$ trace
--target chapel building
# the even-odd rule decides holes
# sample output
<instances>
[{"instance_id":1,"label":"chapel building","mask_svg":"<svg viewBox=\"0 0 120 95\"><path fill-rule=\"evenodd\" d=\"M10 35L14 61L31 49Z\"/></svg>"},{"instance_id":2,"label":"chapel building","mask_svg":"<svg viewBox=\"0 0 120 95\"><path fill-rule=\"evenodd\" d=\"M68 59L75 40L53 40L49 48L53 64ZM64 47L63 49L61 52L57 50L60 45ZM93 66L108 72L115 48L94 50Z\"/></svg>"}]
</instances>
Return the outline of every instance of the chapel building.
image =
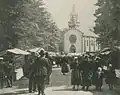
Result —
<instances>
[{"instance_id":1,"label":"chapel building","mask_svg":"<svg viewBox=\"0 0 120 95\"><path fill-rule=\"evenodd\" d=\"M67 53L79 53L90 52L94 52L99 50L100 49L99 45L97 41L97 38L100 36L98 36L94 33L90 31L86 32L81 31L80 28L80 22L78 20L78 16L75 12L75 8L73 8L72 13L70 15L70 21L69 19L68 24L69 28L65 31L64 38L64 52Z\"/></svg>"}]
</instances>

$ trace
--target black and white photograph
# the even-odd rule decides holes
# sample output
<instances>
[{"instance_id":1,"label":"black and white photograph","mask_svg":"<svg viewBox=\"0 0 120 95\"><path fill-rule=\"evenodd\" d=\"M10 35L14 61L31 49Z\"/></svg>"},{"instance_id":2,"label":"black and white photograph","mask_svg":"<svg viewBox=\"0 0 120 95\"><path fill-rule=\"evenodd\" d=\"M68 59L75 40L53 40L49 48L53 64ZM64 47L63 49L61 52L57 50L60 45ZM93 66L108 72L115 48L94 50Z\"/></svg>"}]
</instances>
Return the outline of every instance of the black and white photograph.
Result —
<instances>
[{"instance_id":1,"label":"black and white photograph","mask_svg":"<svg viewBox=\"0 0 120 95\"><path fill-rule=\"evenodd\" d=\"M120 0L0 0L0 95L120 95Z\"/></svg>"}]
</instances>

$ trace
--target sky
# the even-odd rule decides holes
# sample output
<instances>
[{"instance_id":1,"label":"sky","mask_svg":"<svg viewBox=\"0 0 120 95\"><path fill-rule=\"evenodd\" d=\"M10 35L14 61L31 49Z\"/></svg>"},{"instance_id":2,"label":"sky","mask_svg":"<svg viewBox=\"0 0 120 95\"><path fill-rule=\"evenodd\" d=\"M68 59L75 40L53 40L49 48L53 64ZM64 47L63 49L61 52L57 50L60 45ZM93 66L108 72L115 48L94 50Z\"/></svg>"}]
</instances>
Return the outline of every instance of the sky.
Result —
<instances>
[{"instance_id":1,"label":"sky","mask_svg":"<svg viewBox=\"0 0 120 95\"><path fill-rule=\"evenodd\" d=\"M95 11L96 7L94 4L98 1L96 0L44 0L45 5L46 3L47 10L51 13L52 17L60 29L67 28L68 28L68 24L70 13L72 12L72 8L74 4L75 6L75 10L78 15L78 19L80 22L80 27L81 31L88 31L88 30L93 28L94 24L95 17L93 15Z\"/></svg>"}]
</instances>

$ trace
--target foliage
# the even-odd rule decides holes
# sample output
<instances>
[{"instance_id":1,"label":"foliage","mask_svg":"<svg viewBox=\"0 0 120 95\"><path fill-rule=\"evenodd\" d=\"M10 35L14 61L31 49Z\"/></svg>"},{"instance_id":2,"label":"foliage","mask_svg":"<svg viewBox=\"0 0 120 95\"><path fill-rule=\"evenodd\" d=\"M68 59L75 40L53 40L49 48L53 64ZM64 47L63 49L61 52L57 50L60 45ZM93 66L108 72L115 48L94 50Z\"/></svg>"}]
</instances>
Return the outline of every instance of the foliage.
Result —
<instances>
[{"instance_id":1,"label":"foliage","mask_svg":"<svg viewBox=\"0 0 120 95\"><path fill-rule=\"evenodd\" d=\"M19 10L22 6L22 4L24 0L0 0L0 28L1 32L0 30L1 36L0 34L1 38L0 36L1 41L0 43L1 49L5 49L10 47L15 46L16 40L15 40L16 38L14 32L13 27L12 27L17 18L20 16L20 10Z\"/></svg>"},{"instance_id":2,"label":"foliage","mask_svg":"<svg viewBox=\"0 0 120 95\"><path fill-rule=\"evenodd\" d=\"M3 14L3 18L2 16L0 20L2 22L1 25L6 28L7 23L3 23L2 19L4 18L4 22L7 22L9 18L9 22L8 27L11 28L3 31L3 35L7 35L8 38L11 38L6 40L9 42L10 41L12 47L17 47L23 49L28 49L36 47L42 47L48 50L52 50L53 51L57 49L57 44L55 44L59 42L59 30L56 24L53 20L52 17L48 11L47 13L47 11L42 0L11 0L12 4L9 9L9 7L8 7L10 4L9 0L4 0L4 1L2 0L5 5L2 6L4 7L0 7L0 9L5 11L6 10L10 12L10 13L7 14L7 11L4 15L2 10L1 14ZM1 2L0 0L0 4L2 4ZM7 3L5 2L6 1L7 1ZM11 35L12 32L12 37ZM6 14L6 18L5 16ZM11 41L9 40L11 39ZM16 5L13 5L14 4Z\"/></svg>"},{"instance_id":3,"label":"foliage","mask_svg":"<svg viewBox=\"0 0 120 95\"><path fill-rule=\"evenodd\" d=\"M95 22L96 24L94 28L94 32L98 34L101 37L98 39L102 47L111 47L115 45L118 45L120 41L120 22L119 24L120 18L120 1L118 0L98 0L98 3L95 5L99 7L96 11L95 14L96 18L97 18Z\"/></svg>"}]
</instances>

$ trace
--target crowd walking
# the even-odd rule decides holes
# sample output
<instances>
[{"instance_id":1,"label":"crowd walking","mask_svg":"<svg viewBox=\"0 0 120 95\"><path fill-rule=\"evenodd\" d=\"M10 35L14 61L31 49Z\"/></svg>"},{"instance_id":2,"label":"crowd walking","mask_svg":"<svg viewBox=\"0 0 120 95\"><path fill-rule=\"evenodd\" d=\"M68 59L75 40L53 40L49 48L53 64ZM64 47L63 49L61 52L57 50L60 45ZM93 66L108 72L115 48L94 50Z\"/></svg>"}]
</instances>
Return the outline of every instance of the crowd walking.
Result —
<instances>
[{"instance_id":1,"label":"crowd walking","mask_svg":"<svg viewBox=\"0 0 120 95\"><path fill-rule=\"evenodd\" d=\"M49 55L49 53L44 51L45 50L42 50L38 53L32 52L31 55L26 55L25 58L25 63L23 66L23 70L24 76L28 78L29 80L29 93L36 92L37 90L38 94L39 95L45 95L45 93L44 91L46 87L47 86L51 84L51 79L52 67L54 60L57 65L57 67L61 66L61 71L64 77L68 72L71 72L71 85L73 86L73 90L79 90L80 86L82 86L81 90L88 91L91 86L94 85L96 90L99 91L103 90L102 89L104 79L107 85L108 83L109 90L113 90L116 83L116 76L115 69L109 60L108 63L104 63L107 61L103 61L102 57L99 55L91 55L86 53L82 55L76 56L68 56L67 54L63 56L56 56L54 57ZM7 85L7 87L12 87L13 78L14 68L14 61L10 60L6 60L0 59L0 80L1 88L5 87L4 86L4 82L6 79ZM105 65L107 68L106 70L104 67Z\"/></svg>"},{"instance_id":2,"label":"crowd walking","mask_svg":"<svg viewBox=\"0 0 120 95\"><path fill-rule=\"evenodd\" d=\"M90 86L94 85L96 90L97 90L101 91L102 89L104 79L107 85L108 83L109 89L109 90L113 90L114 86L116 83L116 77L115 68L113 68L112 64L110 64L106 65L107 68L108 69L104 69L104 67L105 65L102 65L102 61L103 62L101 58L97 56L93 56L89 55L85 54L87 55L77 56L79 57L73 57L73 60L71 65L70 63L71 73L71 85L73 85L73 90L78 90L80 85L82 86L82 90L88 91L90 87ZM65 66L67 66L66 64Z\"/></svg>"}]
</instances>

